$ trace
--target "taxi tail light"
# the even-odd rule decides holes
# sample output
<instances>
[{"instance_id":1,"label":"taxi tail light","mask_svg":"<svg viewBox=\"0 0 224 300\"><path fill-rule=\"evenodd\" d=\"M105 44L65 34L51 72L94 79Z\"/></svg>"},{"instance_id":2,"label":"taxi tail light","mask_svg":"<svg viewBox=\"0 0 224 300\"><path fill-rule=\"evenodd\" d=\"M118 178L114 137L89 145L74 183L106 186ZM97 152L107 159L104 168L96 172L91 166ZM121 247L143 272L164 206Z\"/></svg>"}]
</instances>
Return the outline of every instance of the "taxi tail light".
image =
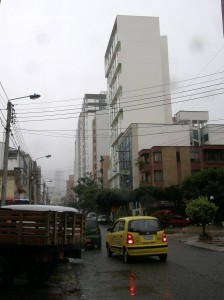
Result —
<instances>
[{"instance_id":1,"label":"taxi tail light","mask_svg":"<svg viewBox=\"0 0 224 300\"><path fill-rule=\"evenodd\" d=\"M127 244L134 244L134 239L132 234L127 234Z\"/></svg>"},{"instance_id":2,"label":"taxi tail light","mask_svg":"<svg viewBox=\"0 0 224 300\"><path fill-rule=\"evenodd\" d=\"M163 233L162 236L162 242L167 242L167 237L166 233Z\"/></svg>"}]
</instances>

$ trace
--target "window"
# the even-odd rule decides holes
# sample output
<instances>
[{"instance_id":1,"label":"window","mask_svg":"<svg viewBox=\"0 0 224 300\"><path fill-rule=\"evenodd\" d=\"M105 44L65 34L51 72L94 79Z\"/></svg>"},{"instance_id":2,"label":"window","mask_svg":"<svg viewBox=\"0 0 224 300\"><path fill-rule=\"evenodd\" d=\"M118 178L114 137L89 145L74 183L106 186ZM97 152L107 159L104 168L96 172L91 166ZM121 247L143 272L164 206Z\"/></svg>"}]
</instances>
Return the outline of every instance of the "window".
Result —
<instances>
[{"instance_id":1,"label":"window","mask_svg":"<svg viewBox=\"0 0 224 300\"><path fill-rule=\"evenodd\" d=\"M133 205L133 209L137 209L140 208L140 204L139 201L134 201Z\"/></svg>"},{"instance_id":2,"label":"window","mask_svg":"<svg viewBox=\"0 0 224 300\"><path fill-rule=\"evenodd\" d=\"M149 172L145 173L145 182L150 182L151 180L151 176L150 172L148 173Z\"/></svg>"},{"instance_id":3,"label":"window","mask_svg":"<svg viewBox=\"0 0 224 300\"><path fill-rule=\"evenodd\" d=\"M176 152L176 161L178 161L179 163L180 159L180 152L178 152L180 151Z\"/></svg>"},{"instance_id":4,"label":"window","mask_svg":"<svg viewBox=\"0 0 224 300\"><path fill-rule=\"evenodd\" d=\"M215 150L209 150L205 152L205 157L207 161L212 161L212 162L216 161L219 162L223 162L224 160L224 151L222 150L217 150L213 149Z\"/></svg>"},{"instance_id":5,"label":"window","mask_svg":"<svg viewBox=\"0 0 224 300\"><path fill-rule=\"evenodd\" d=\"M191 152L190 155L190 159L192 162L196 162L197 160L197 163L200 159L199 158L199 152Z\"/></svg>"},{"instance_id":6,"label":"window","mask_svg":"<svg viewBox=\"0 0 224 300\"><path fill-rule=\"evenodd\" d=\"M8 155L8 159L17 159L17 153L15 152L9 152Z\"/></svg>"},{"instance_id":7,"label":"window","mask_svg":"<svg viewBox=\"0 0 224 300\"><path fill-rule=\"evenodd\" d=\"M143 155L143 161L145 162L149 162L149 153L147 153Z\"/></svg>"},{"instance_id":8,"label":"window","mask_svg":"<svg viewBox=\"0 0 224 300\"><path fill-rule=\"evenodd\" d=\"M162 152L155 152L153 153L154 157L154 162L162 162Z\"/></svg>"},{"instance_id":9,"label":"window","mask_svg":"<svg viewBox=\"0 0 224 300\"><path fill-rule=\"evenodd\" d=\"M133 220L135 221L130 221L128 225L128 230L131 232L137 232L140 234L146 234L150 232L156 232L162 230L163 228L160 222L156 220Z\"/></svg>"},{"instance_id":10,"label":"window","mask_svg":"<svg viewBox=\"0 0 224 300\"><path fill-rule=\"evenodd\" d=\"M204 142L207 142L209 139L208 134L205 134L203 138L204 138Z\"/></svg>"},{"instance_id":11,"label":"window","mask_svg":"<svg viewBox=\"0 0 224 300\"><path fill-rule=\"evenodd\" d=\"M114 225L113 230L113 232L115 232L119 231L119 222L118 222Z\"/></svg>"},{"instance_id":12,"label":"window","mask_svg":"<svg viewBox=\"0 0 224 300\"><path fill-rule=\"evenodd\" d=\"M125 221L121 220L122 221L118 221L115 225L113 229L113 232L123 231L124 229Z\"/></svg>"},{"instance_id":13,"label":"window","mask_svg":"<svg viewBox=\"0 0 224 300\"><path fill-rule=\"evenodd\" d=\"M154 172L154 180L157 181L163 181L163 171L161 170L157 170L155 171Z\"/></svg>"},{"instance_id":14,"label":"window","mask_svg":"<svg viewBox=\"0 0 224 300\"><path fill-rule=\"evenodd\" d=\"M193 138L197 140L198 140L199 136L198 135L198 131L197 130L193 130Z\"/></svg>"}]
</instances>

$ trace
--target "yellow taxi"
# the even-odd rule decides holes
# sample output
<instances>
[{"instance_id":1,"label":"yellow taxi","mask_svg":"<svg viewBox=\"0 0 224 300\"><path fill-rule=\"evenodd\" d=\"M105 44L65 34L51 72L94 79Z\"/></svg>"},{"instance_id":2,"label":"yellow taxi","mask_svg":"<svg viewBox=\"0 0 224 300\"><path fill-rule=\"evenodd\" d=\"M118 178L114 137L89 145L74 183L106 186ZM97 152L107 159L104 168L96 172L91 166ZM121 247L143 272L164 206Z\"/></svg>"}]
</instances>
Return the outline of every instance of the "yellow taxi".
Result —
<instances>
[{"instance_id":1,"label":"yellow taxi","mask_svg":"<svg viewBox=\"0 0 224 300\"><path fill-rule=\"evenodd\" d=\"M154 217L148 216L131 216L129 217L123 217L116 220L113 226L107 229L108 230L106 241L107 254L110 258L114 252L115 253L123 256L126 263L128 263L131 257L138 256L158 256L161 261L166 261L167 257L168 249L168 243L166 234L162 225L158 219Z\"/></svg>"}]
</instances>

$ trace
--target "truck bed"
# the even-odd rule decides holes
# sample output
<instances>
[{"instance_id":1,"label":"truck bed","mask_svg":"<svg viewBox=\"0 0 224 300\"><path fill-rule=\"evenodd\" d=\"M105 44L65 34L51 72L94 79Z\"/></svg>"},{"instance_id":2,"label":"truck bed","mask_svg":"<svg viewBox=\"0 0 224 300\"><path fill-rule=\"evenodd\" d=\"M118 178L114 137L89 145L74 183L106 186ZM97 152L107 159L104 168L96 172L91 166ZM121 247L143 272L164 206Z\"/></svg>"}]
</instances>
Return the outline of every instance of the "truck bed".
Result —
<instances>
[{"instance_id":1,"label":"truck bed","mask_svg":"<svg viewBox=\"0 0 224 300\"><path fill-rule=\"evenodd\" d=\"M83 214L72 212L41 211L27 211L0 209L0 246L20 245L25 246L59 246L68 247L76 244L80 245L84 243L84 225L85 219Z\"/></svg>"}]
</instances>

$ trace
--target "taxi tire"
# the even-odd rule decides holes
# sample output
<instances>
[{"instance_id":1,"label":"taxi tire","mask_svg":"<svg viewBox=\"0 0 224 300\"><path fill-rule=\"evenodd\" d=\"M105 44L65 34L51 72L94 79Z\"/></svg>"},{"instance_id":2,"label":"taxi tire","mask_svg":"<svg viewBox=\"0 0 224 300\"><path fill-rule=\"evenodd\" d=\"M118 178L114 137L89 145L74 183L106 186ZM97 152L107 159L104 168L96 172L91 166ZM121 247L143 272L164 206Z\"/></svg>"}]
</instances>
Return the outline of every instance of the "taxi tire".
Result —
<instances>
[{"instance_id":1,"label":"taxi tire","mask_svg":"<svg viewBox=\"0 0 224 300\"><path fill-rule=\"evenodd\" d=\"M107 255L108 257L112 257L112 252L108 244L107 247Z\"/></svg>"},{"instance_id":2,"label":"taxi tire","mask_svg":"<svg viewBox=\"0 0 224 300\"><path fill-rule=\"evenodd\" d=\"M165 262L167 259L167 254L161 254L163 255L159 255L159 257L160 261Z\"/></svg>"},{"instance_id":3,"label":"taxi tire","mask_svg":"<svg viewBox=\"0 0 224 300\"><path fill-rule=\"evenodd\" d=\"M130 256L128 254L127 249L124 249L123 255L124 261L125 263L129 263L130 261Z\"/></svg>"}]
</instances>

